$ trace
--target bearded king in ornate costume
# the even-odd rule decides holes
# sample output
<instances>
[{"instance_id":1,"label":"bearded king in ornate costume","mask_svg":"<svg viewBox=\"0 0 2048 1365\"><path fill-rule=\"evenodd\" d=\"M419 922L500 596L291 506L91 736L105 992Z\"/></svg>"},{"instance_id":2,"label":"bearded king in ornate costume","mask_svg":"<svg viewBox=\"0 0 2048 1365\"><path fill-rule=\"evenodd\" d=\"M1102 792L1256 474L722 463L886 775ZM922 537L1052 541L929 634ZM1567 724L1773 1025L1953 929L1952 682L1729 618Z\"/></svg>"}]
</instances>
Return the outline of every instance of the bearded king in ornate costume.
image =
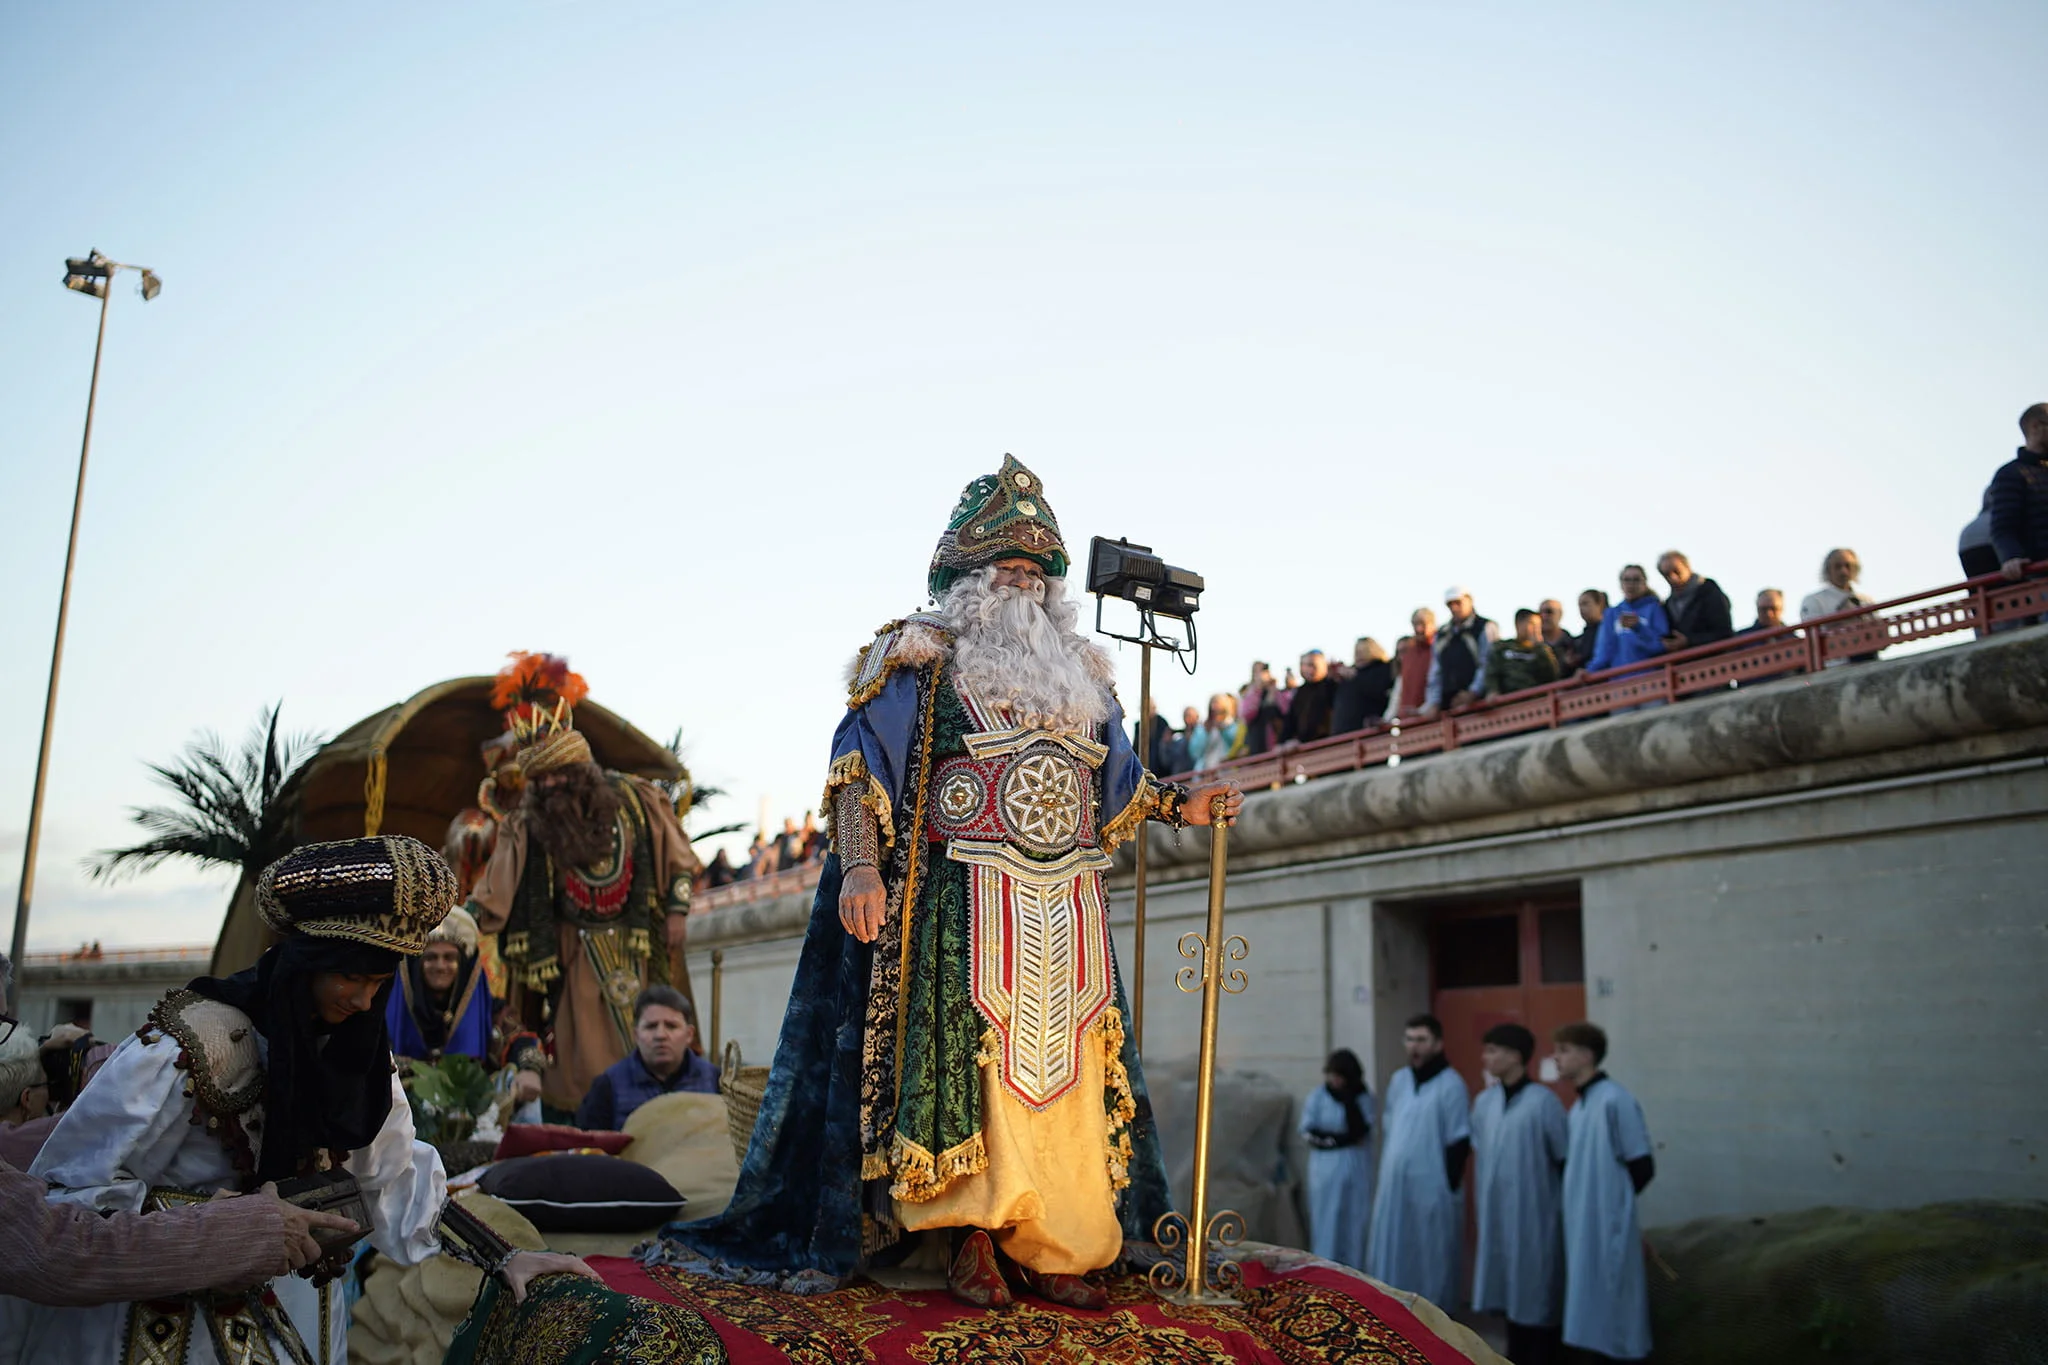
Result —
<instances>
[{"instance_id":1,"label":"bearded king in ornate costume","mask_svg":"<svg viewBox=\"0 0 2048 1365\"><path fill-rule=\"evenodd\" d=\"M1146 773L1129 746L1106 652L1076 632L1077 609L1063 594L1067 555L1036 475L1007 456L999 473L970 483L941 538L928 579L936 607L885 626L850 667L848 709L835 737L825 797L832 841L758 1121L731 1206L718 1218L671 1228L659 1257L689 1269L772 1278L789 1289L827 1288L858 1268L903 1260L921 1233L946 1232L950 1288L973 1306L1001 1306L1019 1289L1074 1307L1101 1307L1105 1291L1084 1276L1111 1265L1170 1205L1110 936L1103 880L1115 848L1149 820L1207 825L1213 797L1234 817L1242 796L1225 784L1192 792Z\"/></svg>"}]
</instances>

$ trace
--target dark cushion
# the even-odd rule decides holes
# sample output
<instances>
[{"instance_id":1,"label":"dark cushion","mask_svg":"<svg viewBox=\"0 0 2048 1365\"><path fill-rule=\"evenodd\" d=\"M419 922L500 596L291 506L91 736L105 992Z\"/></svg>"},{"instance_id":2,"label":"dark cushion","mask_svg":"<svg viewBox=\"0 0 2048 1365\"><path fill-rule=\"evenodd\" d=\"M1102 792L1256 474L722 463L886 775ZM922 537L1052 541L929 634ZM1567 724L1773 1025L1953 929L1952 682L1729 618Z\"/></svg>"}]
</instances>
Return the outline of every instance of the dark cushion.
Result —
<instances>
[{"instance_id":1,"label":"dark cushion","mask_svg":"<svg viewBox=\"0 0 2048 1365\"><path fill-rule=\"evenodd\" d=\"M495 1164L479 1179L481 1189L521 1212L539 1231L615 1232L648 1229L674 1218L686 1200L662 1175L650 1168L610 1155L563 1154L526 1156Z\"/></svg>"},{"instance_id":2,"label":"dark cushion","mask_svg":"<svg viewBox=\"0 0 2048 1365\"><path fill-rule=\"evenodd\" d=\"M631 1145L632 1139L622 1132L584 1130L570 1125L540 1124L515 1124L508 1127L495 1151L494 1160L502 1161L544 1152L584 1148L593 1149L617 1156Z\"/></svg>"}]
</instances>

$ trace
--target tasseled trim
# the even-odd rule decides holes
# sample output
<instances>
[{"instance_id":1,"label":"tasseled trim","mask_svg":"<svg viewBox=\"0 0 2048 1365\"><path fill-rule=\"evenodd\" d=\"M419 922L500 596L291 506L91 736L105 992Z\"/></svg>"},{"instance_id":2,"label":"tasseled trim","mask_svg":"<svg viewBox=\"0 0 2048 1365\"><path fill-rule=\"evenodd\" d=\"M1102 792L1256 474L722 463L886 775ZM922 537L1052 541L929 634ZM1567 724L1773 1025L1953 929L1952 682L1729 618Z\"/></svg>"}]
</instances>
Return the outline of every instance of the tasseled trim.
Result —
<instances>
[{"instance_id":1,"label":"tasseled trim","mask_svg":"<svg viewBox=\"0 0 2048 1365\"><path fill-rule=\"evenodd\" d=\"M508 962L521 962L528 956L530 944L528 931L516 931L505 935L502 942L501 957Z\"/></svg>"},{"instance_id":2,"label":"tasseled trim","mask_svg":"<svg viewBox=\"0 0 2048 1365\"><path fill-rule=\"evenodd\" d=\"M1002 1045L1000 1036L993 1027L985 1030L981 1038L975 1058L976 1066L986 1066L999 1064L1002 1056Z\"/></svg>"},{"instance_id":3,"label":"tasseled trim","mask_svg":"<svg viewBox=\"0 0 2048 1365\"><path fill-rule=\"evenodd\" d=\"M1140 782L1129 803L1111 820L1102 827L1099 836L1100 845L1105 852L1113 852L1136 832L1146 819L1153 817L1160 809L1160 784L1147 772L1141 775Z\"/></svg>"},{"instance_id":4,"label":"tasseled trim","mask_svg":"<svg viewBox=\"0 0 2048 1365\"><path fill-rule=\"evenodd\" d=\"M860 1180L865 1181L889 1178L890 1174L888 1154L882 1151L872 1151L863 1154Z\"/></svg>"},{"instance_id":5,"label":"tasseled trim","mask_svg":"<svg viewBox=\"0 0 2048 1365\"><path fill-rule=\"evenodd\" d=\"M530 990L545 990L561 977L561 966L558 958L549 958L548 960L529 966L521 974L521 981Z\"/></svg>"},{"instance_id":6,"label":"tasseled trim","mask_svg":"<svg viewBox=\"0 0 2048 1365\"><path fill-rule=\"evenodd\" d=\"M644 928L633 928L626 933L628 955L637 961L645 961L652 953L650 932Z\"/></svg>"},{"instance_id":7,"label":"tasseled trim","mask_svg":"<svg viewBox=\"0 0 2048 1365\"><path fill-rule=\"evenodd\" d=\"M886 790L867 768L863 754L857 749L834 760L830 768L820 807L825 819L825 831L828 842L834 849L839 847L834 828L836 823L835 796L840 789L850 785L865 784L860 803L876 818L882 851L886 854L893 848L896 836L893 817L893 804Z\"/></svg>"},{"instance_id":8,"label":"tasseled trim","mask_svg":"<svg viewBox=\"0 0 2048 1365\"><path fill-rule=\"evenodd\" d=\"M1129 1133L1137 1112L1127 1070L1121 1061L1124 1033L1121 1013L1114 1005L1103 1010L1092 1030L1102 1037L1105 1048L1105 1102L1108 1174L1113 1192L1123 1190L1129 1186L1128 1166L1134 1155Z\"/></svg>"},{"instance_id":9,"label":"tasseled trim","mask_svg":"<svg viewBox=\"0 0 2048 1365\"><path fill-rule=\"evenodd\" d=\"M966 1141L937 1155L898 1133L893 1141L890 1160L896 1179L890 1190L892 1198L907 1203L926 1202L940 1195L955 1178L985 1172L989 1164L982 1131L977 1130Z\"/></svg>"}]
</instances>

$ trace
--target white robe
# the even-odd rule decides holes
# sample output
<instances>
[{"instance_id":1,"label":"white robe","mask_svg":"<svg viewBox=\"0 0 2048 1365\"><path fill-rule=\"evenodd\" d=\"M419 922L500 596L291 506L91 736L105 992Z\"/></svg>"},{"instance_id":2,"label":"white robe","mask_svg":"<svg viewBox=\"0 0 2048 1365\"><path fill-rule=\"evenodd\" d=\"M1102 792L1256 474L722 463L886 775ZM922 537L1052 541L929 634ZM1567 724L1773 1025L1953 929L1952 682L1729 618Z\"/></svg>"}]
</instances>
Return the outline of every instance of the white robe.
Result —
<instances>
[{"instance_id":1,"label":"white robe","mask_svg":"<svg viewBox=\"0 0 2048 1365\"><path fill-rule=\"evenodd\" d=\"M184 1094L179 1042L164 1035L147 1044L132 1035L120 1046L55 1127L29 1173L52 1182L51 1197L95 1208L139 1212L152 1185L201 1192L240 1188L225 1146L202 1124L193 1124L194 1102ZM417 1264L439 1251L435 1225L446 1196L444 1171L435 1149L416 1140L408 1102L394 1074L392 1110L370 1146L351 1152L344 1168L357 1178L374 1225L370 1240L377 1250L403 1265ZM69 1365L122 1365L130 1304L87 1308L50 1308L0 1296L0 1365L59 1362ZM346 1360L347 1313L339 1280L318 1291L307 1279L290 1274L269 1282L317 1365L338 1365ZM186 1365L218 1365L212 1339L202 1319L195 1314ZM322 1295L328 1304L325 1351L320 1336ZM273 1336L272 1352L280 1362L291 1359ZM262 1115L260 1103L244 1120Z\"/></svg>"},{"instance_id":2,"label":"white robe","mask_svg":"<svg viewBox=\"0 0 2048 1365\"><path fill-rule=\"evenodd\" d=\"M1563 1252L1560 1213L1560 1169L1567 1156L1567 1126L1564 1108L1550 1088L1528 1080L1508 1104L1505 1086L1493 1085L1476 1097L1472 1112L1477 1230L1472 1306L1475 1312L1499 1312L1520 1325L1552 1327L1560 1322L1563 1286Z\"/></svg>"},{"instance_id":3,"label":"white robe","mask_svg":"<svg viewBox=\"0 0 2048 1365\"><path fill-rule=\"evenodd\" d=\"M1456 1307L1462 1240L1461 1201L1450 1185L1446 1167L1446 1149L1471 1136L1467 1091L1460 1074L1447 1066L1417 1090L1413 1067L1403 1067L1387 1086L1378 1189L1372 1215L1367 1274L1389 1285L1421 1295L1448 1313Z\"/></svg>"},{"instance_id":4,"label":"white robe","mask_svg":"<svg viewBox=\"0 0 2048 1365\"><path fill-rule=\"evenodd\" d=\"M1568 1116L1569 1144L1562 1192L1567 1284L1563 1332L1565 1344L1620 1359L1647 1358L1651 1349L1647 1281L1635 1190L1626 1162L1653 1154L1640 1104L1619 1083L1604 1078L1584 1091Z\"/></svg>"},{"instance_id":5,"label":"white robe","mask_svg":"<svg viewBox=\"0 0 2048 1365\"><path fill-rule=\"evenodd\" d=\"M1308 1156L1308 1179L1311 1249L1315 1255L1363 1271L1371 1209L1372 1183L1370 1132L1356 1145L1332 1149L1310 1149ZM1303 1102L1300 1132L1342 1136L1347 1128L1342 1104L1324 1087L1317 1087ZM1373 1101L1369 1092L1359 1095L1358 1104L1368 1126L1373 1121Z\"/></svg>"}]
</instances>

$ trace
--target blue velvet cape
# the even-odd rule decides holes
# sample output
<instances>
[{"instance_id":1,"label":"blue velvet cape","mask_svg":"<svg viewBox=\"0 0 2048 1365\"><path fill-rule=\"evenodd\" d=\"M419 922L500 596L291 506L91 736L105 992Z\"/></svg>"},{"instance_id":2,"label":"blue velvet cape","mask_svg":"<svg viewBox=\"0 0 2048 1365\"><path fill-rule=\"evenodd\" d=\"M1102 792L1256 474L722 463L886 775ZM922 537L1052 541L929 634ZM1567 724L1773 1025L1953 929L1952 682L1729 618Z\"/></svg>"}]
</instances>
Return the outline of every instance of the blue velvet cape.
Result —
<instances>
[{"instance_id":1,"label":"blue velvet cape","mask_svg":"<svg viewBox=\"0 0 2048 1365\"><path fill-rule=\"evenodd\" d=\"M652 1256L689 1267L698 1256L733 1270L759 1272L797 1289L785 1276L842 1278L863 1265L863 1209L888 1196L886 1178L863 1190L861 1116L863 1046L873 949L846 933L837 914L842 870L835 852L825 862L761 1108L733 1198L724 1213L698 1222L669 1224ZM857 752L898 813L906 810L906 775L915 772L928 688L951 684L941 667L893 670L872 698L850 709L834 737L833 759ZM1149 1239L1154 1222L1171 1207L1159 1143L1136 1049L1127 1028L1122 1054L1138 1113L1131 1130L1133 1152L1118 1208L1126 1238ZM1107 822L1140 796L1146 776L1123 729L1121 710L1113 702L1105 738L1111 752L1102 769L1103 821ZM900 1259L914 1242L914 1234L871 1257L876 1264ZM1119 972L1114 1003L1130 1017ZM924 835L899 829L899 839Z\"/></svg>"}]
</instances>

